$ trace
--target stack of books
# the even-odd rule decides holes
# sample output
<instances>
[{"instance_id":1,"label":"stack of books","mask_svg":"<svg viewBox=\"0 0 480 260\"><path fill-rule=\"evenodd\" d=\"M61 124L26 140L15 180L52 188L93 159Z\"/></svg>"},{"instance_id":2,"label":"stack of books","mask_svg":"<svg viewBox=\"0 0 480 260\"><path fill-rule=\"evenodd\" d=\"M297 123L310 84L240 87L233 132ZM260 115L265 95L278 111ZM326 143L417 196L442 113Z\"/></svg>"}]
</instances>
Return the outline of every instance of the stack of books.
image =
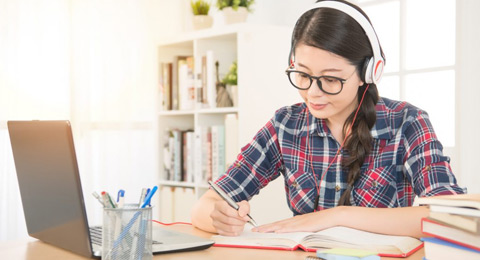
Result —
<instances>
[{"instance_id":1,"label":"stack of books","mask_svg":"<svg viewBox=\"0 0 480 260\"><path fill-rule=\"evenodd\" d=\"M422 231L427 237L423 238L425 249L425 258L429 260L444 259L480 259L480 194L464 194L460 195L450 195L418 198L419 205L428 205L430 210L429 216L422 219Z\"/></svg>"}]
</instances>

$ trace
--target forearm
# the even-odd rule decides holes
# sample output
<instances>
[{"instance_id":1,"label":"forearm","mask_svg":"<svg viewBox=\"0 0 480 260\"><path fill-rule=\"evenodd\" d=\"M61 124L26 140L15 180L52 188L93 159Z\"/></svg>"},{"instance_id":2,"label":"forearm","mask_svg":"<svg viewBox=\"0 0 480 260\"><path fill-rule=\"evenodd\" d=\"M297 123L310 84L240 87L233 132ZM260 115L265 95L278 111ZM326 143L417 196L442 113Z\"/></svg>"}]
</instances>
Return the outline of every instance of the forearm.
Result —
<instances>
[{"instance_id":1,"label":"forearm","mask_svg":"<svg viewBox=\"0 0 480 260\"><path fill-rule=\"evenodd\" d=\"M421 227L421 218L428 216L428 209L425 207L413 207L391 208L379 208L349 207L342 206L333 209L337 211L336 224L339 225L359 229L371 232L393 235L402 235L416 237L418 238L422 236Z\"/></svg>"}]
</instances>

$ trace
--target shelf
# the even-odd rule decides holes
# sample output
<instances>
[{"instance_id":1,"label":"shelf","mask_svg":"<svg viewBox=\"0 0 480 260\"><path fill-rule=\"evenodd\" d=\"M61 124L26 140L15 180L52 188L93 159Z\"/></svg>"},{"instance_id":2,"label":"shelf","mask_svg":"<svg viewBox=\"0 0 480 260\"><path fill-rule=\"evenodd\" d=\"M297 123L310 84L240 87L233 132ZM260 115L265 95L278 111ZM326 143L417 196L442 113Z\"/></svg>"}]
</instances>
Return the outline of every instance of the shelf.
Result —
<instances>
[{"instance_id":1,"label":"shelf","mask_svg":"<svg viewBox=\"0 0 480 260\"><path fill-rule=\"evenodd\" d=\"M160 110L159 115L164 116L171 116L188 115L194 115L194 111L192 110L164 110L166 111L161 111Z\"/></svg>"},{"instance_id":2,"label":"shelf","mask_svg":"<svg viewBox=\"0 0 480 260\"><path fill-rule=\"evenodd\" d=\"M164 116L177 116L192 115L192 117L195 113L200 114L220 114L237 113L239 108L235 107L226 107L224 108L211 108L207 109L189 110L181 111L183 110L175 110L161 111L160 110L159 115Z\"/></svg>"},{"instance_id":3,"label":"shelf","mask_svg":"<svg viewBox=\"0 0 480 260\"><path fill-rule=\"evenodd\" d=\"M205 109L201 109L197 111L200 114L219 114L226 113L224 114L231 113L236 113L238 112L238 108L236 107L227 107L223 108L217 108Z\"/></svg>"},{"instance_id":4,"label":"shelf","mask_svg":"<svg viewBox=\"0 0 480 260\"><path fill-rule=\"evenodd\" d=\"M209 188L208 184L198 184L190 182L169 181L166 180L162 180L158 182L160 186L176 187L191 188L197 188L195 187L201 188L205 188L205 189Z\"/></svg>"},{"instance_id":5,"label":"shelf","mask_svg":"<svg viewBox=\"0 0 480 260\"><path fill-rule=\"evenodd\" d=\"M191 42L195 40L201 39L205 39L214 38L218 40L230 37L236 33L243 30L251 30L257 27L250 24L236 24L217 28L211 28L203 30L193 31L172 37L172 38L166 41L163 41L158 44L161 47L177 46L187 47L191 46Z\"/></svg>"}]
</instances>

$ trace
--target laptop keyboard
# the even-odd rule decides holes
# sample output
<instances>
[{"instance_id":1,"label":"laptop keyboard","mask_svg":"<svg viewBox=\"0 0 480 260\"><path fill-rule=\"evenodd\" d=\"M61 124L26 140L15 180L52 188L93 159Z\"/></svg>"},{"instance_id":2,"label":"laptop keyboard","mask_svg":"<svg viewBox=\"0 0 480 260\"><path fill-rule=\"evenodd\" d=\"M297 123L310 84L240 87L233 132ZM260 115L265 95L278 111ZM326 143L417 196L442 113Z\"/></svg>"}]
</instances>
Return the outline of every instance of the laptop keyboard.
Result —
<instances>
[{"instance_id":1,"label":"laptop keyboard","mask_svg":"<svg viewBox=\"0 0 480 260\"><path fill-rule=\"evenodd\" d=\"M90 234L91 240L93 244L101 246L102 244L102 227L100 226L96 226L94 227L90 227Z\"/></svg>"},{"instance_id":2,"label":"laptop keyboard","mask_svg":"<svg viewBox=\"0 0 480 260\"><path fill-rule=\"evenodd\" d=\"M92 243L96 245L101 246L102 244L102 227L100 226L93 226L95 227L90 227L90 235ZM153 240L152 243L155 244L163 244L163 243L159 241Z\"/></svg>"}]
</instances>

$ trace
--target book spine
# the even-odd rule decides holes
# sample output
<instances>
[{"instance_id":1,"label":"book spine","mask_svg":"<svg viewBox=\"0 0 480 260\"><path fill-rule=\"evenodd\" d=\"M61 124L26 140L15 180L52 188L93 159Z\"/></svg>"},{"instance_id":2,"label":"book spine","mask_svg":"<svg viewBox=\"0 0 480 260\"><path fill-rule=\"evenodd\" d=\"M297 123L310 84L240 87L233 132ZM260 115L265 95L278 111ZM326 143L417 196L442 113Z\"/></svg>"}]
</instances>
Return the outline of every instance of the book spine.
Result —
<instances>
[{"instance_id":1,"label":"book spine","mask_svg":"<svg viewBox=\"0 0 480 260\"><path fill-rule=\"evenodd\" d=\"M193 181L198 184L202 183L202 174L203 168L202 161L203 156L202 135L203 127L199 127L195 129L195 138L194 151L195 149L194 156L194 176Z\"/></svg>"},{"instance_id":2,"label":"book spine","mask_svg":"<svg viewBox=\"0 0 480 260\"><path fill-rule=\"evenodd\" d=\"M211 127L211 159L211 166L211 180L215 181L218 177L219 167L219 153L218 149L219 147L218 140L219 142L218 136L219 126L215 125Z\"/></svg>"},{"instance_id":3,"label":"book spine","mask_svg":"<svg viewBox=\"0 0 480 260\"><path fill-rule=\"evenodd\" d=\"M238 119L237 114L227 114L224 119L225 125L225 167L227 168L231 166L234 162L239 152L238 141Z\"/></svg>"},{"instance_id":4,"label":"book spine","mask_svg":"<svg viewBox=\"0 0 480 260\"><path fill-rule=\"evenodd\" d=\"M217 125L217 139L218 139L217 143L218 149L217 147L218 157L218 165L217 178L221 176L225 173L225 128L223 125L219 125L218 127Z\"/></svg>"},{"instance_id":5,"label":"book spine","mask_svg":"<svg viewBox=\"0 0 480 260\"><path fill-rule=\"evenodd\" d=\"M206 76L207 92L207 96L209 108L215 108L216 106L216 87L215 66L215 62L214 53L211 49L206 52Z\"/></svg>"}]
</instances>

